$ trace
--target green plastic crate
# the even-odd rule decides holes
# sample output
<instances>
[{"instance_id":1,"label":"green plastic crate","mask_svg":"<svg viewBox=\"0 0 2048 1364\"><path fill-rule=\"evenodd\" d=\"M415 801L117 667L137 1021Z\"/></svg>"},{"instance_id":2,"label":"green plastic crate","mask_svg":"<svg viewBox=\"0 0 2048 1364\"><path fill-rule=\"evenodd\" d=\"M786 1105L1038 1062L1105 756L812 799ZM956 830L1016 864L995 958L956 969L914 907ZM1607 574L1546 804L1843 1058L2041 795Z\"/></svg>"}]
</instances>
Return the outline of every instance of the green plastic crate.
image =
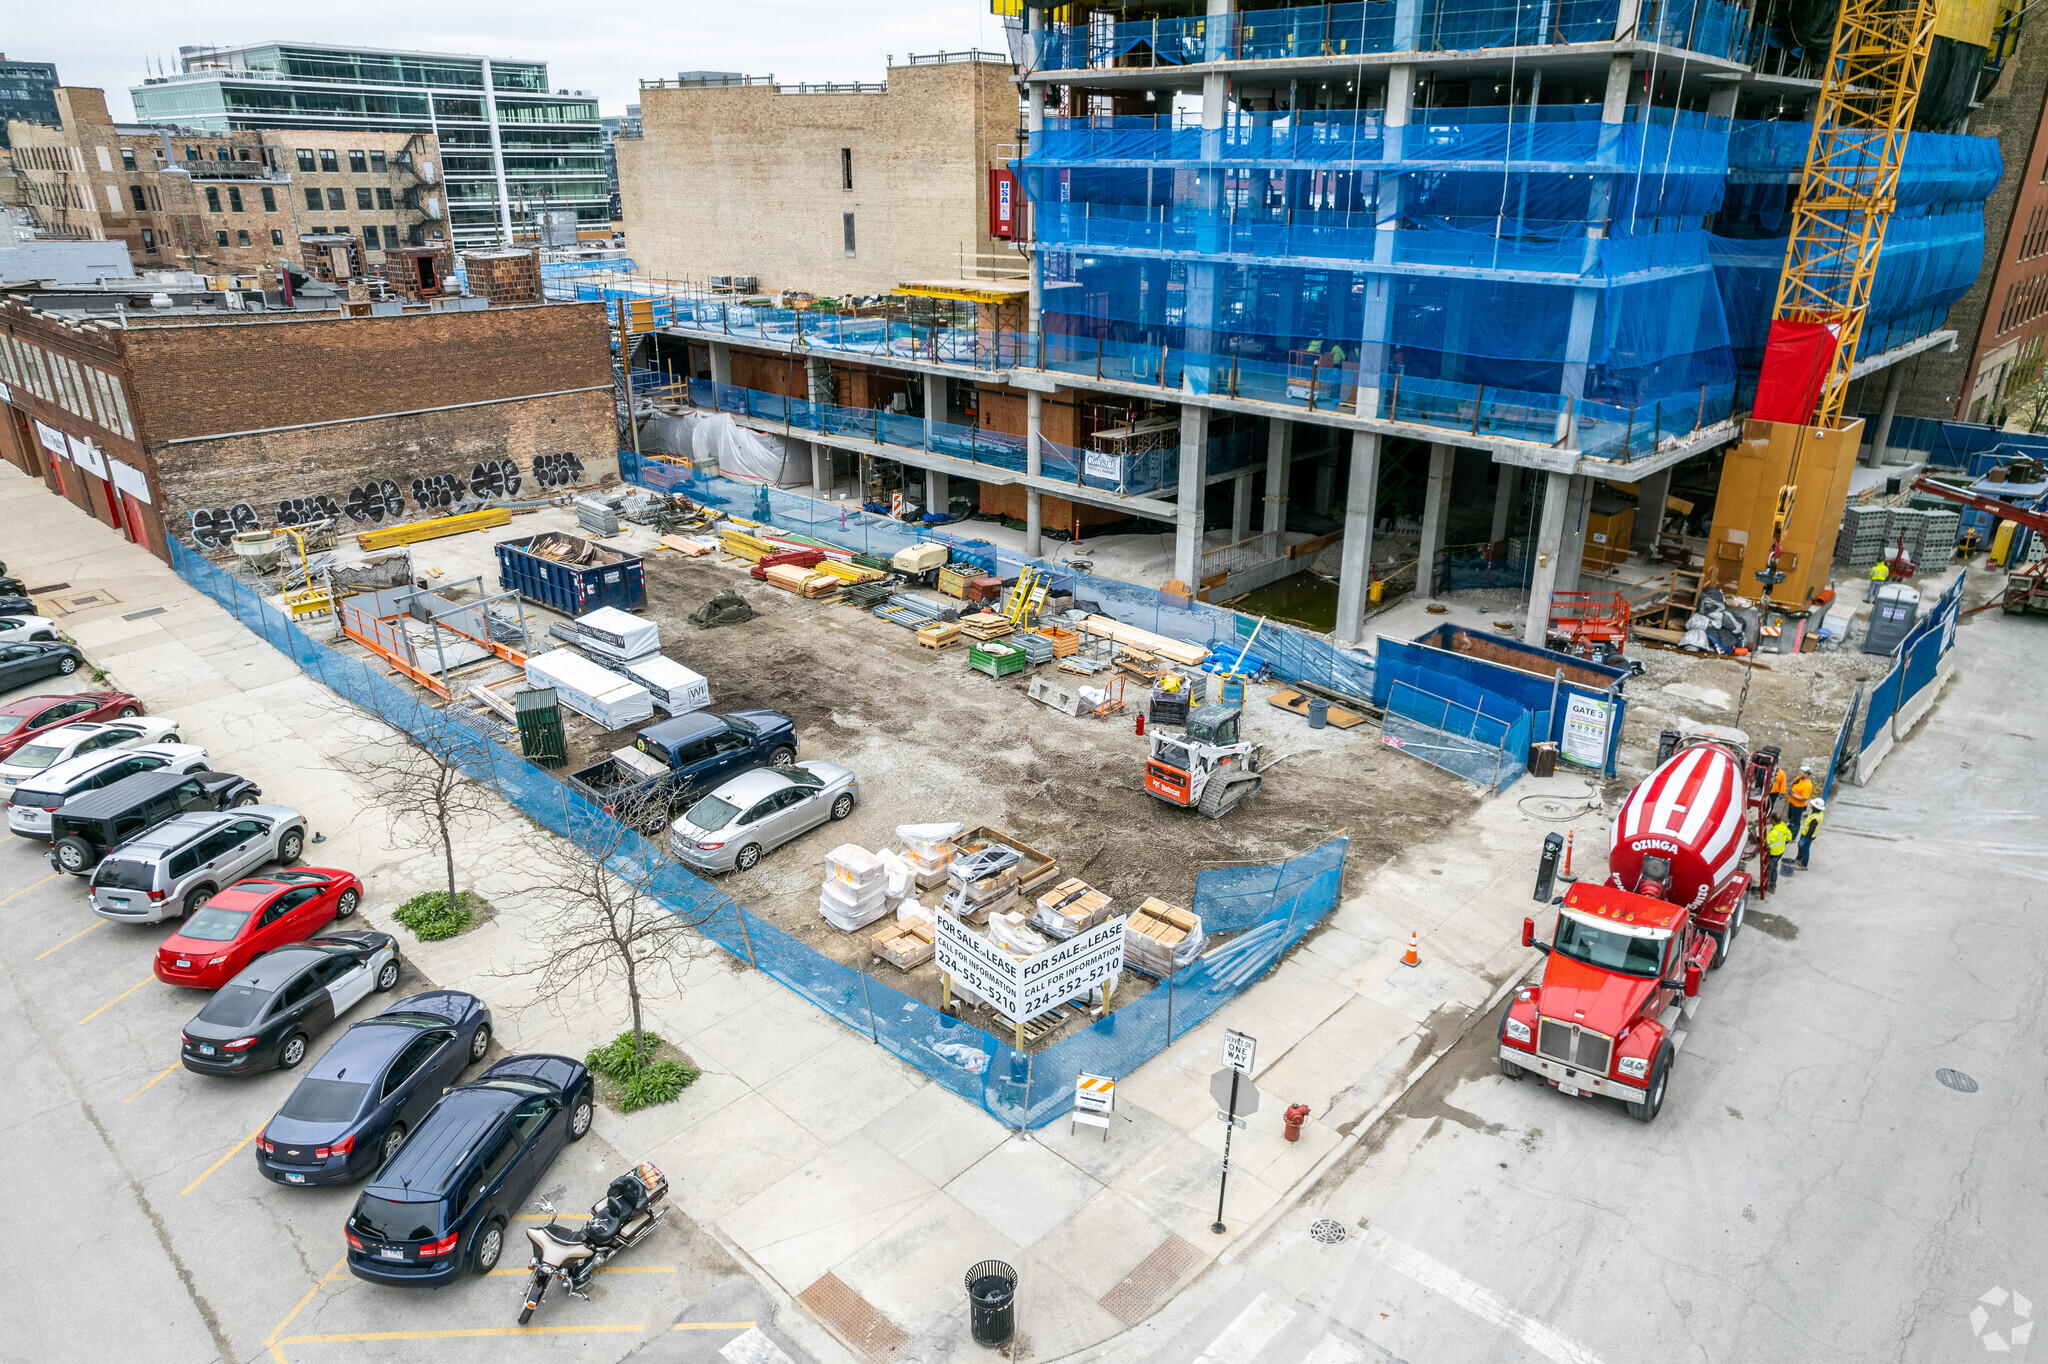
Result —
<instances>
[{"instance_id":1,"label":"green plastic crate","mask_svg":"<svg viewBox=\"0 0 2048 1364\"><path fill-rule=\"evenodd\" d=\"M1027 656L1015 646L970 644L968 655L969 667L986 673L992 677L999 678L1023 671L1027 665Z\"/></svg>"}]
</instances>

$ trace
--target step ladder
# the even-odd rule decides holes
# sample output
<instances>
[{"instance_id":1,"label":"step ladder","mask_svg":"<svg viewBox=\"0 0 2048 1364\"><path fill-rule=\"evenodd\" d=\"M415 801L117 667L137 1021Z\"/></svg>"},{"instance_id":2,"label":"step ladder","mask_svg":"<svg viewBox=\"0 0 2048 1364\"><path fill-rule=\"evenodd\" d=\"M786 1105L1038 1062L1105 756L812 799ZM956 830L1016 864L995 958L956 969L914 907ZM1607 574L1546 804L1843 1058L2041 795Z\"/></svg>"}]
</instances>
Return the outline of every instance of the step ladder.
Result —
<instances>
[{"instance_id":1,"label":"step ladder","mask_svg":"<svg viewBox=\"0 0 2048 1364\"><path fill-rule=\"evenodd\" d=\"M1044 573L1027 565L1021 571L1000 611L1013 625L1022 628L1034 617L1047 596L1048 586Z\"/></svg>"}]
</instances>

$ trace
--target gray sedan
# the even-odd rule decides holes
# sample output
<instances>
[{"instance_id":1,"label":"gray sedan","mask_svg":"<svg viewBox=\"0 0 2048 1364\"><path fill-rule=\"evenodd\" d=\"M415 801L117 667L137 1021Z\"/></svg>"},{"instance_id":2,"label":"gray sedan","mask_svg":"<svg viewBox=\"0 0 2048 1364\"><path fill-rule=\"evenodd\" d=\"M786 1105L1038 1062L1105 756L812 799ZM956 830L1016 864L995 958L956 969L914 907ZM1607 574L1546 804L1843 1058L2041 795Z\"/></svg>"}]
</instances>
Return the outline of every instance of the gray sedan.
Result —
<instances>
[{"instance_id":1,"label":"gray sedan","mask_svg":"<svg viewBox=\"0 0 2048 1364\"><path fill-rule=\"evenodd\" d=\"M751 870L765 853L822 824L847 818L858 800L858 783L852 770L831 762L809 761L788 769L758 768L728 779L673 823L669 845L676 859L704 871Z\"/></svg>"}]
</instances>

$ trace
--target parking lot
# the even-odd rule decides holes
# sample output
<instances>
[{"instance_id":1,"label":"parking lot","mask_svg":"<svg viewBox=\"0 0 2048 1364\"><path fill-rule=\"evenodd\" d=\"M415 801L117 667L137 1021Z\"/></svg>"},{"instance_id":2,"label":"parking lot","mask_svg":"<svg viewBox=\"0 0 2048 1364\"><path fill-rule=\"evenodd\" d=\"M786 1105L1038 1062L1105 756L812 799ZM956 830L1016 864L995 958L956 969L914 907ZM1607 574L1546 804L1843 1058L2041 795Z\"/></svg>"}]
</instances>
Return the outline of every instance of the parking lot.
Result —
<instances>
[{"instance_id":1,"label":"parking lot","mask_svg":"<svg viewBox=\"0 0 2048 1364\"><path fill-rule=\"evenodd\" d=\"M0 1167L8 1172L18 1247L12 1262L36 1277L17 1279L10 1357L56 1360L358 1360L431 1357L448 1360L534 1358L766 1361L809 1358L769 1325L775 1306L715 1241L674 1209L655 1234L598 1275L588 1302L550 1295L530 1328L515 1325L525 1281L525 1238L510 1244L497 1272L434 1291L387 1289L354 1280L342 1260L342 1227L356 1188L290 1190L271 1184L255 1169L251 1142L303 1072L271 1072L232 1082L191 1075L178 1064L180 1027L205 1003L203 993L159 983L150 972L156 945L177 927L104 922L85 905L83 880L52 872L40 843L16 837L0 843L0 924L17 946L0 965L0 1029L19 1073L9 1119L0 1125ZM580 1214L628 1164L597 1132L566 1150L535 1188L568 1214ZM409 964L394 992L371 994L314 1041L308 1062L352 1024L431 984ZM290 803L293 792L274 788L265 797ZM82 681L17 693L76 689Z\"/></svg>"}]
</instances>

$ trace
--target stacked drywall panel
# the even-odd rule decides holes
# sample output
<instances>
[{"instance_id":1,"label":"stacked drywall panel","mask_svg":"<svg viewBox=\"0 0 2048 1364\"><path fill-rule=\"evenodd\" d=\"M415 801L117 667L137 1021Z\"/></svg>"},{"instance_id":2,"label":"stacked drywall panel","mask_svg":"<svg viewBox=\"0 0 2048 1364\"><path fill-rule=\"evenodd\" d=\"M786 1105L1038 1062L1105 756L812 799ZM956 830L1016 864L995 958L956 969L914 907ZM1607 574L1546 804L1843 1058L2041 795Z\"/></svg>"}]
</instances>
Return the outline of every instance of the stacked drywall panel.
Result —
<instances>
[{"instance_id":1,"label":"stacked drywall panel","mask_svg":"<svg viewBox=\"0 0 2048 1364\"><path fill-rule=\"evenodd\" d=\"M659 629L657 623L613 607L604 607L578 618L574 624L584 650L614 664L642 659L659 651Z\"/></svg>"},{"instance_id":2,"label":"stacked drywall panel","mask_svg":"<svg viewBox=\"0 0 2048 1364\"><path fill-rule=\"evenodd\" d=\"M594 663L574 649L560 648L528 659L525 671L530 682L557 689L561 703L613 731L643 723L652 718L653 700L648 689Z\"/></svg>"},{"instance_id":3,"label":"stacked drywall panel","mask_svg":"<svg viewBox=\"0 0 2048 1364\"><path fill-rule=\"evenodd\" d=\"M619 664L619 673L649 690L655 704L672 716L708 708L710 704L708 681L700 675L663 655L655 654Z\"/></svg>"}]
</instances>

